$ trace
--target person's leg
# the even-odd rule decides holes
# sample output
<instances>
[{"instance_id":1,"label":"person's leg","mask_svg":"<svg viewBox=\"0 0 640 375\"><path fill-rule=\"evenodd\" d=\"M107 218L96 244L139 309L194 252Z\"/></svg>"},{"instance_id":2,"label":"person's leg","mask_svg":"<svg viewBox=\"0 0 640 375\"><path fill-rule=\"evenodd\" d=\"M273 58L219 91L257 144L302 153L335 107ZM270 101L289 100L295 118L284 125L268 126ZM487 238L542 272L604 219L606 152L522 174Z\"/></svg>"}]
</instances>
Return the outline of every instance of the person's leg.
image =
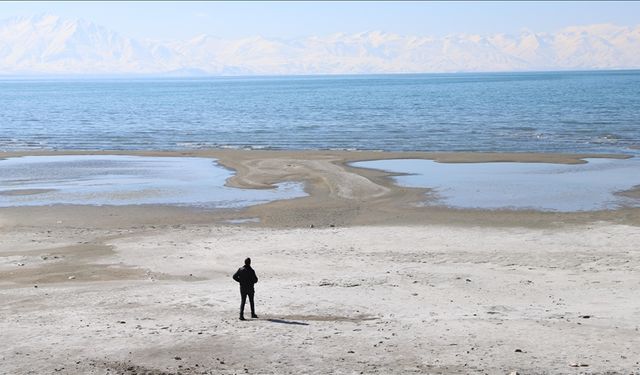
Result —
<instances>
[{"instance_id":1,"label":"person's leg","mask_svg":"<svg viewBox=\"0 0 640 375\"><path fill-rule=\"evenodd\" d=\"M251 292L248 294L249 298L250 306L251 310L251 314L252 318L257 318L257 315L255 314L254 301L254 292Z\"/></svg>"},{"instance_id":2,"label":"person's leg","mask_svg":"<svg viewBox=\"0 0 640 375\"><path fill-rule=\"evenodd\" d=\"M241 298L240 315L240 319L244 319L243 312L244 314L244 309L246 301L247 294L246 292L241 290Z\"/></svg>"}]
</instances>

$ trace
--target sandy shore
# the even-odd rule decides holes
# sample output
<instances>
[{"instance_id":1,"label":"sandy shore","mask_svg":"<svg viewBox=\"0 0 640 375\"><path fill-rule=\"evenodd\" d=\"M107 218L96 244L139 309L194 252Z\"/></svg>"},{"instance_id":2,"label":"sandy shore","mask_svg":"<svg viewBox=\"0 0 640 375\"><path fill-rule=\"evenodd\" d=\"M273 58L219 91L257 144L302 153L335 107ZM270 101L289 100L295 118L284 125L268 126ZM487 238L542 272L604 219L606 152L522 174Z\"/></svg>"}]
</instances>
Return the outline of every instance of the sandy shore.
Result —
<instances>
[{"instance_id":1,"label":"sandy shore","mask_svg":"<svg viewBox=\"0 0 640 375\"><path fill-rule=\"evenodd\" d=\"M381 153L373 152L290 152L221 150L177 153L136 153L147 155L175 155L213 157L238 172L229 185L265 189L283 180L304 181L309 197L235 210L211 211L162 206L116 207L69 206L0 208L0 280L2 341L0 373L14 374L83 373L169 374L244 373L291 374L508 373L515 370L523 374L640 373L640 300L636 297L640 282L640 209L575 213L462 210L415 206L429 191L396 187L384 172L346 167L350 161L403 157L436 159L443 162L500 161L579 163L586 155ZM231 275L249 255L260 278L256 294L258 321L237 321L239 293ZM229 219L257 218L261 221L230 225Z\"/></svg>"}]
</instances>

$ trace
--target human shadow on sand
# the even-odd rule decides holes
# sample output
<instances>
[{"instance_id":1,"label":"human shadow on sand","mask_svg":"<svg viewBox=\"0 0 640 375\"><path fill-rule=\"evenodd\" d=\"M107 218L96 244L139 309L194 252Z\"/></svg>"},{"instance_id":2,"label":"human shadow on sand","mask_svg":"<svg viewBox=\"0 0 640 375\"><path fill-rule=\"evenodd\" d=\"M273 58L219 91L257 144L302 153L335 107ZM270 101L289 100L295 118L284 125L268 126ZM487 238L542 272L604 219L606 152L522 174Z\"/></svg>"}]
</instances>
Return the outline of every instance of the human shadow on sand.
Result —
<instances>
[{"instance_id":1,"label":"human shadow on sand","mask_svg":"<svg viewBox=\"0 0 640 375\"><path fill-rule=\"evenodd\" d=\"M286 315L274 317L267 317L262 320L270 321L268 322L296 325L309 325L309 323L305 323L305 321L336 322L358 322L378 319L377 317L363 314L354 316L319 315L299 315Z\"/></svg>"},{"instance_id":2,"label":"human shadow on sand","mask_svg":"<svg viewBox=\"0 0 640 375\"><path fill-rule=\"evenodd\" d=\"M264 319L270 322L277 323L287 324L292 325L300 325L307 326L310 324L302 322L292 321L282 319L278 319L270 318L268 319Z\"/></svg>"}]
</instances>

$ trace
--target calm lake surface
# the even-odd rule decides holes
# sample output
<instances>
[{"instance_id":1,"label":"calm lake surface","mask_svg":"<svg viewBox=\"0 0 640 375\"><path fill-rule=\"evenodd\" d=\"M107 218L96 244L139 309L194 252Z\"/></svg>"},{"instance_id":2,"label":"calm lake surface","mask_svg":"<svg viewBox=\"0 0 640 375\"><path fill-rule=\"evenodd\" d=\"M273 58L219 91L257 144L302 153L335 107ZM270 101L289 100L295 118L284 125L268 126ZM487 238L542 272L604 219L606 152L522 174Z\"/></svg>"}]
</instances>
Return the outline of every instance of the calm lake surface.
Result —
<instances>
[{"instance_id":1,"label":"calm lake surface","mask_svg":"<svg viewBox=\"0 0 640 375\"><path fill-rule=\"evenodd\" d=\"M166 150L210 148L330 149L450 151L606 152L640 154L640 71L611 71L607 72L570 72L296 77L281 77L141 80L0 80L0 151L44 149L93 150Z\"/></svg>"}]
</instances>

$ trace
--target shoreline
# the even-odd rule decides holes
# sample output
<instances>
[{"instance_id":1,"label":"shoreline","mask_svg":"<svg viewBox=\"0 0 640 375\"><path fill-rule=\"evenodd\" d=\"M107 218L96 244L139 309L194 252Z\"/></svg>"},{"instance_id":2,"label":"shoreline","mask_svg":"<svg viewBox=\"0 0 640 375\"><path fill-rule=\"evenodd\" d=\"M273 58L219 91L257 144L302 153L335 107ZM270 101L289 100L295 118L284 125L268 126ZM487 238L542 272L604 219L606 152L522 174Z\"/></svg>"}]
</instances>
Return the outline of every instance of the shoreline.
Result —
<instances>
[{"instance_id":1,"label":"shoreline","mask_svg":"<svg viewBox=\"0 0 640 375\"><path fill-rule=\"evenodd\" d=\"M302 158L335 157L343 159L347 162L407 158L424 159L447 163L502 162L526 162L576 164L585 163L580 159L593 158L602 158L625 159L633 157L635 155L622 153L548 153L526 152L492 152L454 151L450 152L358 150L286 150L232 149L179 149L177 150L36 150L14 151L0 151L0 159L12 157L33 156L90 155L119 155L185 157L235 158L246 159L250 154L253 159L261 157L273 158L277 157Z\"/></svg>"},{"instance_id":2,"label":"shoreline","mask_svg":"<svg viewBox=\"0 0 640 375\"><path fill-rule=\"evenodd\" d=\"M640 208L621 208L613 210L562 212L525 209L519 210L497 209L467 209L442 206L417 206L429 199L430 189L404 187L396 184L392 178L398 174L372 169L351 167L350 163L369 160L410 159L424 159L444 163L478 163L503 162L581 164L588 158L604 158L627 159L632 155L609 154L473 153L384 152L370 151L284 151L262 150L200 150L192 151L56 151L0 153L0 158L27 156L76 155L122 155L168 157L196 157L217 159L217 163L236 173L224 183L231 187L250 189L271 189L278 183L290 181L302 183L308 196L271 202L238 209L209 209L162 205L99 206L66 205L0 208L0 226L28 225L33 222L52 222L46 218L59 217L66 223L112 227L137 220L146 224L213 223L223 225L230 220L257 218L259 222L249 222L241 225L270 228L292 228L376 225L422 225L439 224L469 226L497 226L552 227L559 223L580 224L604 221L640 226ZM640 186L618 194L633 198L637 197Z\"/></svg>"}]
</instances>

